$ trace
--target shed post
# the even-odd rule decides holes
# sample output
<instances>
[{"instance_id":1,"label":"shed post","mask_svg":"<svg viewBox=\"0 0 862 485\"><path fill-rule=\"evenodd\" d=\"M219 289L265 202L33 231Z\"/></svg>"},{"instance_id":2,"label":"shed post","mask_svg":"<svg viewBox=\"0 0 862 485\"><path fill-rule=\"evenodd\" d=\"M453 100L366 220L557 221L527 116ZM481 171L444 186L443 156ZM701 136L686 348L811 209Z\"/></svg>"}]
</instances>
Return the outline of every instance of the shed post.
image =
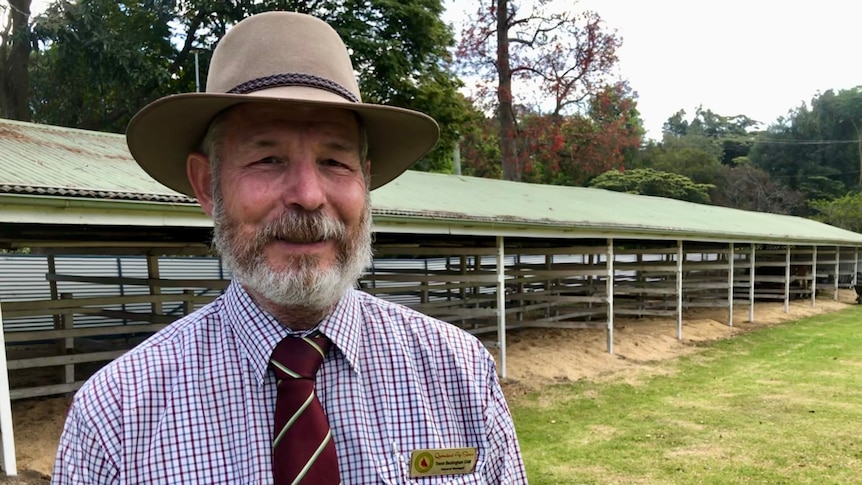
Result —
<instances>
[{"instance_id":1,"label":"shed post","mask_svg":"<svg viewBox=\"0 0 862 485\"><path fill-rule=\"evenodd\" d=\"M426 256L423 261L424 263L424 268L423 279L420 284L420 302L424 304L429 302L429 284L430 272L428 264L428 259Z\"/></svg>"},{"instance_id":2,"label":"shed post","mask_svg":"<svg viewBox=\"0 0 862 485\"><path fill-rule=\"evenodd\" d=\"M858 274L859 250L857 246L854 250L854 261L852 281L852 286L854 287L858 284L858 280L857 276Z\"/></svg>"},{"instance_id":3,"label":"shed post","mask_svg":"<svg viewBox=\"0 0 862 485\"><path fill-rule=\"evenodd\" d=\"M521 254L519 253L514 254L515 273L517 280L517 295L524 295L523 270L521 267ZM517 320L521 323L524 319L524 314L523 307L531 302L524 300L518 300L517 306L520 310L517 314Z\"/></svg>"},{"instance_id":4,"label":"shed post","mask_svg":"<svg viewBox=\"0 0 862 485\"><path fill-rule=\"evenodd\" d=\"M734 262L735 252L734 243L729 243L728 262L728 325L732 327L733 326L734 292Z\"/></svg>"},{"instance_id":5,"label":"shed post","mask_svg":"<svg viewBox=\"0 0 862 485\"><path fill-rule=\"evenodd\" d=\"M553 255L549 253L544 255L545 264L545 268L549 274L552 269ZM549 297L552 293L552 280L549 279L545 281L545 294ZM549 303L545 309L545 317L551 317L551 312L552 304Z\"/></svg>"},{"instance_id":6,"label":"shed post","mask_svg":"<svg viewBox=\"0 0 862 485\"><path fill-rule=\"evenodd\" d=\"M676 257L677 261L676 276L677 304L677 336L678 340L682 340L683 305L683 261L684 257L683 244L683 240L678 240Z\"/></svg>"},{"instance_id":7,"label":"shed post","mask_svg":"<svg viewBox=\"0 0 862 485\"><path fill-rule=\"evenodd\" d=\"M790 245L786 245L785 264L785 280L784 303L784 309L785 313L789 313L790 290L791 274L791 249Z\"/></svg>"},{"instance_id":8,"label":"shed post","mask_svg":"<svg viewBox=\"0 0 862 485\"><path fill-rule=\"evenodd\" d=\"M192 289L183 289L183 314L188 315L194 312L194 303L195 291Z\"/></svg>"},{"instance_id":9,"label":"shed post","mask_svg":"<svg viewBox=\"0 0 862 485\"><path fill-rule=\"evenodd\" d=\"M644 258L642 253L638 252L636 256L637 269L635 270L636 278L636 287L640 290L644 288L644 271L642 270ZM636 292L636 298L638 314L638 318L643 317L643 312L645 308L644 293Z\"/></svg>"},{"instance_id":10,"label":"shed post","mask_svg":"<svg viewBox=\"0 0 862 485\"><path fill-rule=\"evenodd\" d=\"M482 258L482 254L478 254L474 256L474 264L473 266L474 274L477 275L481 272ZM472 296L476 301L481 294L479 286L472 286ZM479 308L480 304L477 300L473 307L475 308Z\"/></svg>"},{"instance_id":11,"label":"shed post","mask_svg":"<svg viewBox=\"0 0 862 485\"><path fill-rule=\"evenodd\" d=\"M68 310L64 310L61 318L62 324L62 329L68 331L74 329L74 311ZM67 337L59 341L60 351L61 356L71 354L74 350L74 337ZM64 383L71 383L75 381L75 367L72 363L64 365L63 380ZM73 293L62 293L60 296L61 299L73 299Z\"/></svg>"},{"instance_id":12,"label":"shed post","mask_svg":"<svg viewBox=\"0 0 862 485\"><path fill-rule=\"evenodd\" d=\"M754 323L755 290L755 278L756 256L756 248L754 242L750 245L749 268L750 273L749 284L749 322Z\"/></svg>"},{"instance_id":13,"label":"shed post","mask_svg":"<svg viewBox=\"0 0 862 485\"><path fill-rule=\"evenodd\" d=\"M157 280L160 278L159 267L159 257L151 254L147 256L147 263L148 277L150 281L149 287L150 291L150 295L154 296L154 297L161 294L161 288ZM159 315L163 314L161 301L154 298L151 304L151 310L154 315Z\"/></svg>"},{"instance_id":14,"label":"shed post","mask_svg":"<svg viewBox=\"0 0 862 485\"><path fill-rule=\"evenodd\" d=\"M496 260L497 292L498 341L500 353L500 370L502 378L506 379L506 312L505 279L505 267L504 236L497 236L496 240L497 248Z\"/></svg>"},{"instance_id":15,"label":"shed post","mask_svg":"<svg viewBox=\"0 0 862 485\"><path fill-rule=\"evenodd\" d=\"M841 253L840 246L836 246L835 251L834 278L833 276L834 288L834 295L833 300L838 301L839 299L839 288L840 266L840 257Z\"/></svg>"},{"instance_id":16,"label":"shed post","mask_svg":"<svg viewBox=\"0 0 862 485\"><path fill-rule=\"evenodd\" d=\"M608 309L607 310L607 347L610 354L614 354L613 345L614 319L614 280L615 276L614 265L614 254L613 239L608 237L607 246L607 262L606 260L607 275L606 288Z\"/></svg>"},{"instance_id":17,"label":"shed post","mask_svg":"<svg viewBox=\"0 0 862 485\"><path fill-rule=\"evenodd\" d=\"M460 257L460 273L462 277L466 276L467 272L467 256L463 253ZM459 295L462 305L464 305L466 301L467 297L466 291L466 287L462 284L459 289Z\"/></svg>"},{"instance_id":18,"label":"shed post","mask_svg":"<svg viewBox=\"0 0 862 485\"><path fill-rule=\"evenodd\" d=\"M5 340L5 334L2 316L2 307L0 307L0 352L3 352L0 356L0 435L2 435L2 463L3 469L8 476L17 476L17 469L13 425L11 409L11 400L9 386L7 360Z\"/></svg>"},{"instance_id":19,"label":"shed post","mask_svg":"<svg viewBox=\"0 0 862 485\"><path fill-rule=\"evenodd\" d=\"M811 291L811 305L812 307L816 306L816 290L817 268L817 245L813 246L812 260L811 283L810 289Z\"/></svg>"},{"instance_id":20,"label":"shed post","mask_svg":"<svg viewBox=\"0 0 862 485\"><path fill-rule=\"evenodd\" d=\"M49 288L51 300L57 300L59 297L59 293L57 281L54 277L56 274L56 266L55 255L52 253L47 255L47 260L48 274L52 276L49 280ZM59 330L62 326L60 316L54 313L53 318L54 328Z\"/></svg>"}]
</instances>

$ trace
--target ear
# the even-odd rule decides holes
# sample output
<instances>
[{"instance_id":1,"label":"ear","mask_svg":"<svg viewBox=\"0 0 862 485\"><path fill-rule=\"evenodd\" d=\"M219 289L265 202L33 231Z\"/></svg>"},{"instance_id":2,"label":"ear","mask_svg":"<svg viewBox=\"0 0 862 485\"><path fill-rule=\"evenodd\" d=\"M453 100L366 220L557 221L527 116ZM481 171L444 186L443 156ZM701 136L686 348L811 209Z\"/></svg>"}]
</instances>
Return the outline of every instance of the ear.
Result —
<instances>
[{"instance_id":1,"label":"ear","mask_svg":"<svg viewBox=\"0 0 862 485\"><path fill-rule=\"evenodd\" d=\"M197 152L192 152L187 159L187 176L199 203L206 214L211 217L213 209L212 178L212 167L209 158L204 154Z\"/></svg>"}]
</instances>

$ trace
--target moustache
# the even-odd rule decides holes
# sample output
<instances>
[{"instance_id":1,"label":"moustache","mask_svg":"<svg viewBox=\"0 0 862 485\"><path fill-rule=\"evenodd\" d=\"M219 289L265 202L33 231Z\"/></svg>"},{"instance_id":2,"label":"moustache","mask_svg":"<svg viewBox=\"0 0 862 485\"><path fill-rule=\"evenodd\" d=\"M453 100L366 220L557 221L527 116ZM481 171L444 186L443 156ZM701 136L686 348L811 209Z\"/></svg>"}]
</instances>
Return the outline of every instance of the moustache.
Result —
<instances>
[{"instance_id":1,"label":"moustache","mask_svg":"<svg viewBox=\"0 0 862 485\"><path fill-rule=\"evenodd\" d=\"M281 214L275 219L265 224L256 235L257 245L261 246L273 241L280 240L292 243L305 244L333 240L340 242L347 241L347 230L344 223L319 211L292 210Z\"/></svg>"}]
</instances>

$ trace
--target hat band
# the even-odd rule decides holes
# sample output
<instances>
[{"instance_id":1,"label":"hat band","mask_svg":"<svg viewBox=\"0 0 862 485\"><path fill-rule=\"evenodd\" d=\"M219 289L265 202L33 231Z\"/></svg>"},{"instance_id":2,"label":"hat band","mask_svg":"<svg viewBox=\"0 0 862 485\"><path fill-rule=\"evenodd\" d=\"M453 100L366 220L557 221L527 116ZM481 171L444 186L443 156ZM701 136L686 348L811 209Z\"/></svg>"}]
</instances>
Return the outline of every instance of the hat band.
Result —
<instances>
[{"instance_id":1,"label":"hat band","mask_svg":"<svg viewBox=\"0 0 862 485\"><path fill-rule=\"evenodd\" d=\"M275 87L294 86L311 87L328 91L338 95L352 102L356 103L360 102L359 98L343 86L338 83L328 79L309 74L295 73L285 73L254 79L243 83L227 91L227 94L246 94L263 89Z\"/></svg>"}]
</instances>

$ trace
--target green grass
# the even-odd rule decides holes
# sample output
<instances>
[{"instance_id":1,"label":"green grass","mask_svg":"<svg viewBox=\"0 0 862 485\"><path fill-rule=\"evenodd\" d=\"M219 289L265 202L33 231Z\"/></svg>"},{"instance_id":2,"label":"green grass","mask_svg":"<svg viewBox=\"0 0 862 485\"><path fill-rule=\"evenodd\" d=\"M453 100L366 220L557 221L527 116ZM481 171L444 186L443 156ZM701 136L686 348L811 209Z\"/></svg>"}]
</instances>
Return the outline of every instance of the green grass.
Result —
<instances>
[{"instance_id":1,"label":"green grass","mask_svg":"<svg viewBox=\"0 0 862 485\"><path fill-rule=\"evenodd\" d=\"M837 484L862 483L862 306L766 328L721 341L691 356L657 364L661 371L634 384L617 380L551 386L511 403L530 484Z\"/></svg>"}]
</instances>

